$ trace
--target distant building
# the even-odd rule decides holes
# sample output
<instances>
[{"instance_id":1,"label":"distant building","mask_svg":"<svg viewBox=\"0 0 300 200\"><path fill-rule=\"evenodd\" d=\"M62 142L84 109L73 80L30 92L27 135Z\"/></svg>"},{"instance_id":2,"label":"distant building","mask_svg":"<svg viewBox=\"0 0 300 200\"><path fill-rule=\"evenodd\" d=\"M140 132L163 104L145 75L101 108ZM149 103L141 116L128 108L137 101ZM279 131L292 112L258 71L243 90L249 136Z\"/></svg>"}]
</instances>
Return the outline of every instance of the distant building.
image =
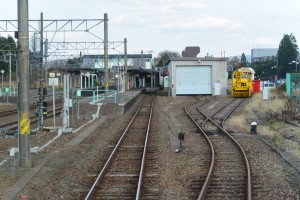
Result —
<instances>
[{"instance_id":1,"label":"distant building","mask_svg":"<svg viewBox=\"0 0 300 200\"><path fill-rule=\"evenodd\" d=\"M269 58L276 57L277 55L278 48L262 48L258 49L251 49L251 62L260 61L261 61L265 60Z\"/></svg>"}]
</instances>

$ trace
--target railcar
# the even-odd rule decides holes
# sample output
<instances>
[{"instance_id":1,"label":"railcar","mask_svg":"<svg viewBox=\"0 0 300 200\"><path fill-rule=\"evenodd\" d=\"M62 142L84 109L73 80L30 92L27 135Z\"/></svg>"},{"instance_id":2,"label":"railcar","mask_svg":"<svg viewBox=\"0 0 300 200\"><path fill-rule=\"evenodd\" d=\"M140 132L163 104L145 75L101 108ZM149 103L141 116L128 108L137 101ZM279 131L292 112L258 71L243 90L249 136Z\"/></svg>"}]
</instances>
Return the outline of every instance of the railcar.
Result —
<instances>
[{"instance_id":1,"label":"railcar","mask_svg":"<svg viewBox=\"0 0 300 200\"><path fill-rule=\"evenodd\" d=\"M254 70L251 68L240 68L236 70L235 70L232 75L232 84L231 93L233 97L250 97L252 94L253 87L252 83L254 78Z\"/></svg>"}]
</instances>

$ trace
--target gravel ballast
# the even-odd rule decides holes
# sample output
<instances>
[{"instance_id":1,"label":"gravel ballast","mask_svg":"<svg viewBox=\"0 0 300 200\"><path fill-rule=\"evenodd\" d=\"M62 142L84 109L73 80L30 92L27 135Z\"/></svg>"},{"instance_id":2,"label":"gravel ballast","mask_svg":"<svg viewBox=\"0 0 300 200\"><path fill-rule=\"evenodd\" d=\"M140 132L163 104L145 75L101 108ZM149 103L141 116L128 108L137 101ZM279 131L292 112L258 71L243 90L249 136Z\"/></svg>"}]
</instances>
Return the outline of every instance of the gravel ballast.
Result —
<instances>
[{"instance_id":1,"label":"gravel ballast","mask_svg":"<svg viewBox=\"0 0 300 200\"><path fill-rule=\"evenodd\" d=\"M8 192L13 190L17 183L27 181L13 199L20 199L20 195L28 195L28 199L81 199L88 186L88 182L93 179L107 158L116 142L134 113L139 103L142 99L142 94L124 115L119 114L117 106L112 105L102 106L99 117L76 133L62 135L48 147L38 154L32 154L33 169L22 169L17 166L17 156L9 158L7 162L0 166L0 194L3 198ZM201 147L202 139L193 124L185 114L184 107L195 102L195 98L181 96L177 98L157 96L155 102L155 127L151 128L156 131L158 155L158 179L156 180L160 190L160 199L172 200L195 199L194 195L190 194L191 182L197 175L199 163L201 163ZM253 199L300 199L300 174L296 169L282 159L279 154L261 140L259 135L251 135L247 133L237 133L233 134L237 139L241 138L241 144L246 149L246 153L249 158L253 180ZM73 121L74 127L79 127L91 120L97 109L97 105L86 105L84 115L78 122ZM8 143L18 144L15 138L0 138L1 158L0 162L8 157L7 150L12 146ZM39 146L56 136L55 132L42 135L33 136L32 143ZM183 148L182 152L174 153L179 146L178 135L181 131L185 132L185 139L182 144ZM36 172L31 175L30 181L25 179L35 168ZM75 142L80 138L82 142ZM49 126L53 123L49 121ZM245 137L249 138L243 141Z\"/></svg>"}]
</instances>

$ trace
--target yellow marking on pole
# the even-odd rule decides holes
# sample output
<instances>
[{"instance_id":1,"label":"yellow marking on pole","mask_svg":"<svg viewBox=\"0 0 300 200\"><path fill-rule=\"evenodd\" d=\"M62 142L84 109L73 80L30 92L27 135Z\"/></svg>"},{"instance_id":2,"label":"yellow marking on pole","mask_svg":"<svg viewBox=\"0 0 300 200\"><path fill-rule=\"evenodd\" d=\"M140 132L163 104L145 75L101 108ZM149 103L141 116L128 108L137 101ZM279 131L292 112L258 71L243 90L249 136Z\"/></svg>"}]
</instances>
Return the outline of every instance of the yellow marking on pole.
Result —
<instances>
[{"instance_id":1,"label":"yellow marking on pole","mask_svg":"<svg viewBox=\"0 0 300 200\"><path fill-rule=\"evenodd\" d=\"M107 89L108 85L108 82L106 82L105 86Z\"/></svg>"},{"instance_id":2,"label":"yellow marking on pole","mask_svg":"<svg viewBox=\"0 0 300 200\"><path fill-rule=\"evenodd\" d=\"M20 119L20 125L19 123L20 127L19 125L20 129L20 134L23 135L26 133L30 134L29 128L30 126L30 121L27 117L27 115L25 112L21 114Z\"/></svg>"}]
</instances>

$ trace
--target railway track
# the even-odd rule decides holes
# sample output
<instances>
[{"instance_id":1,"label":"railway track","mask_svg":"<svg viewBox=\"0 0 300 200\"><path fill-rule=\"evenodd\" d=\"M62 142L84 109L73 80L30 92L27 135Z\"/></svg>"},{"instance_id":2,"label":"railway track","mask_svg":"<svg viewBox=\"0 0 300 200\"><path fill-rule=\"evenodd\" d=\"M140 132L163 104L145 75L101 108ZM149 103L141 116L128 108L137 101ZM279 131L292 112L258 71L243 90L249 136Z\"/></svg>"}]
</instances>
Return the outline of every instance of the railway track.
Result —
<instances>
[{"instance_id":1,"label":"railway track","mask_svg":"<svg viewBox=\"0 0 300 200\"><path fill-rule=\"evenodd\" d=\"M5 110L0 112L0 118L3 118L2 123L0 126L1 133L9 132L13 132L17 130L18 126L18 118L17 113L18 115L18 109L16 108L17 109L13 109ZM31 114L33 113L35 113L35 108L36 110L37 106L36 104L31 104L30 107L31 112L30 121L32 123L33 123L37 122L37 118L35 114ZM53 110L49 110L47 115L45 118L45 119L53 117ZM56 110L56 115L61 113L61 107L58 107L54 110ZM56 99L55 102L58 106L61 102L62 104L62 99ZM50 99L48 106L52 105L53 103Z\"/></svg>"},{"instance_id":2,"label":"railway track","mask_svg":"<svg viewBox=\"0 0 300 200\"><path fill-rule=\"evenodd\" d=\"M211 111L209 117L207 112L206 114L201 109L205 104L207 109L209 101L198 102L185 108L186 112L198 127L207 142L204 150L206 157L204 160L203 165L208 167L204 168L199 176L203 179L200 179L196 182L200 185L201 189L197 198L198 199L251 199L251 182L250 169L248 161L244 151L237 141L225 130L219 125L221 116L217 116L218 122L213 121L213 116L215 116L224 109L226 110L222 121L226 119L241 102L234 100L227 105L219 106L217 111L213 113ZM207 121L210 121L210 126L206 125ZM204 181L203 174L207 174ZM228 106L234 103L236 106ZM200 113L203 117L199 117ZM210 147L210 151L206 150Z\"/></svg>"},{"instance_id":3,"label":"railway track","mask_svg":"<svg viewBox=\"0 0 300 200\"><path fill-rule=\"evenodd\" d=\"M149 189L145 190L142 186L145 181L145 185L151 185L151 179L156 175L148 173L147 177L144 179L146 160L155 159L155 152L149 153L147 148L154 101L154 97L150 96L147 96L135 114L119 140L115 146L112 152L101 171L94 182L85 198L86 199L140 199L142 195L155 197L157 191ZM152 165L154 163L148 163L148 166Z\"/></svg>"},{"instance_id":4,"label":"railway track","mask_svg":"<svg viewBox=\"0 0 300 200\"><path fill-rule=\"evenodd\" d=\"M18 120L14 120L3 124L0 124L0 129L3 131L14 130L18 128ZM31 115L30 118L30 122L33 123L37 122L37 117L35 115ZM51 110L49 111L48 112L47 118L46 116L45 119L53 117L53 110ZM60 107L55 109L55 114L57 115L61 113L62 107Z\"/></svg>"},{"instance_id":5,"label":"railway track","mask_svg":"<svg viewBox=\"0 0 300 200\"><path fill-rule=\"evenodd\" d=\"M18 109L16 108L17 109L13 109L2 111L0 113L0 118L9 116L15 114L19 113L18 112ZM36 104L31 104L30 107L30 109L35 109L37 108L37 104L35 103ZM55 99L55 104L61 103L64 101L61 99L57 99L56 101ZM53 104L52 101L49 101L49 105L48 103L49 106Z\"/></svg>"}]
</instances>

